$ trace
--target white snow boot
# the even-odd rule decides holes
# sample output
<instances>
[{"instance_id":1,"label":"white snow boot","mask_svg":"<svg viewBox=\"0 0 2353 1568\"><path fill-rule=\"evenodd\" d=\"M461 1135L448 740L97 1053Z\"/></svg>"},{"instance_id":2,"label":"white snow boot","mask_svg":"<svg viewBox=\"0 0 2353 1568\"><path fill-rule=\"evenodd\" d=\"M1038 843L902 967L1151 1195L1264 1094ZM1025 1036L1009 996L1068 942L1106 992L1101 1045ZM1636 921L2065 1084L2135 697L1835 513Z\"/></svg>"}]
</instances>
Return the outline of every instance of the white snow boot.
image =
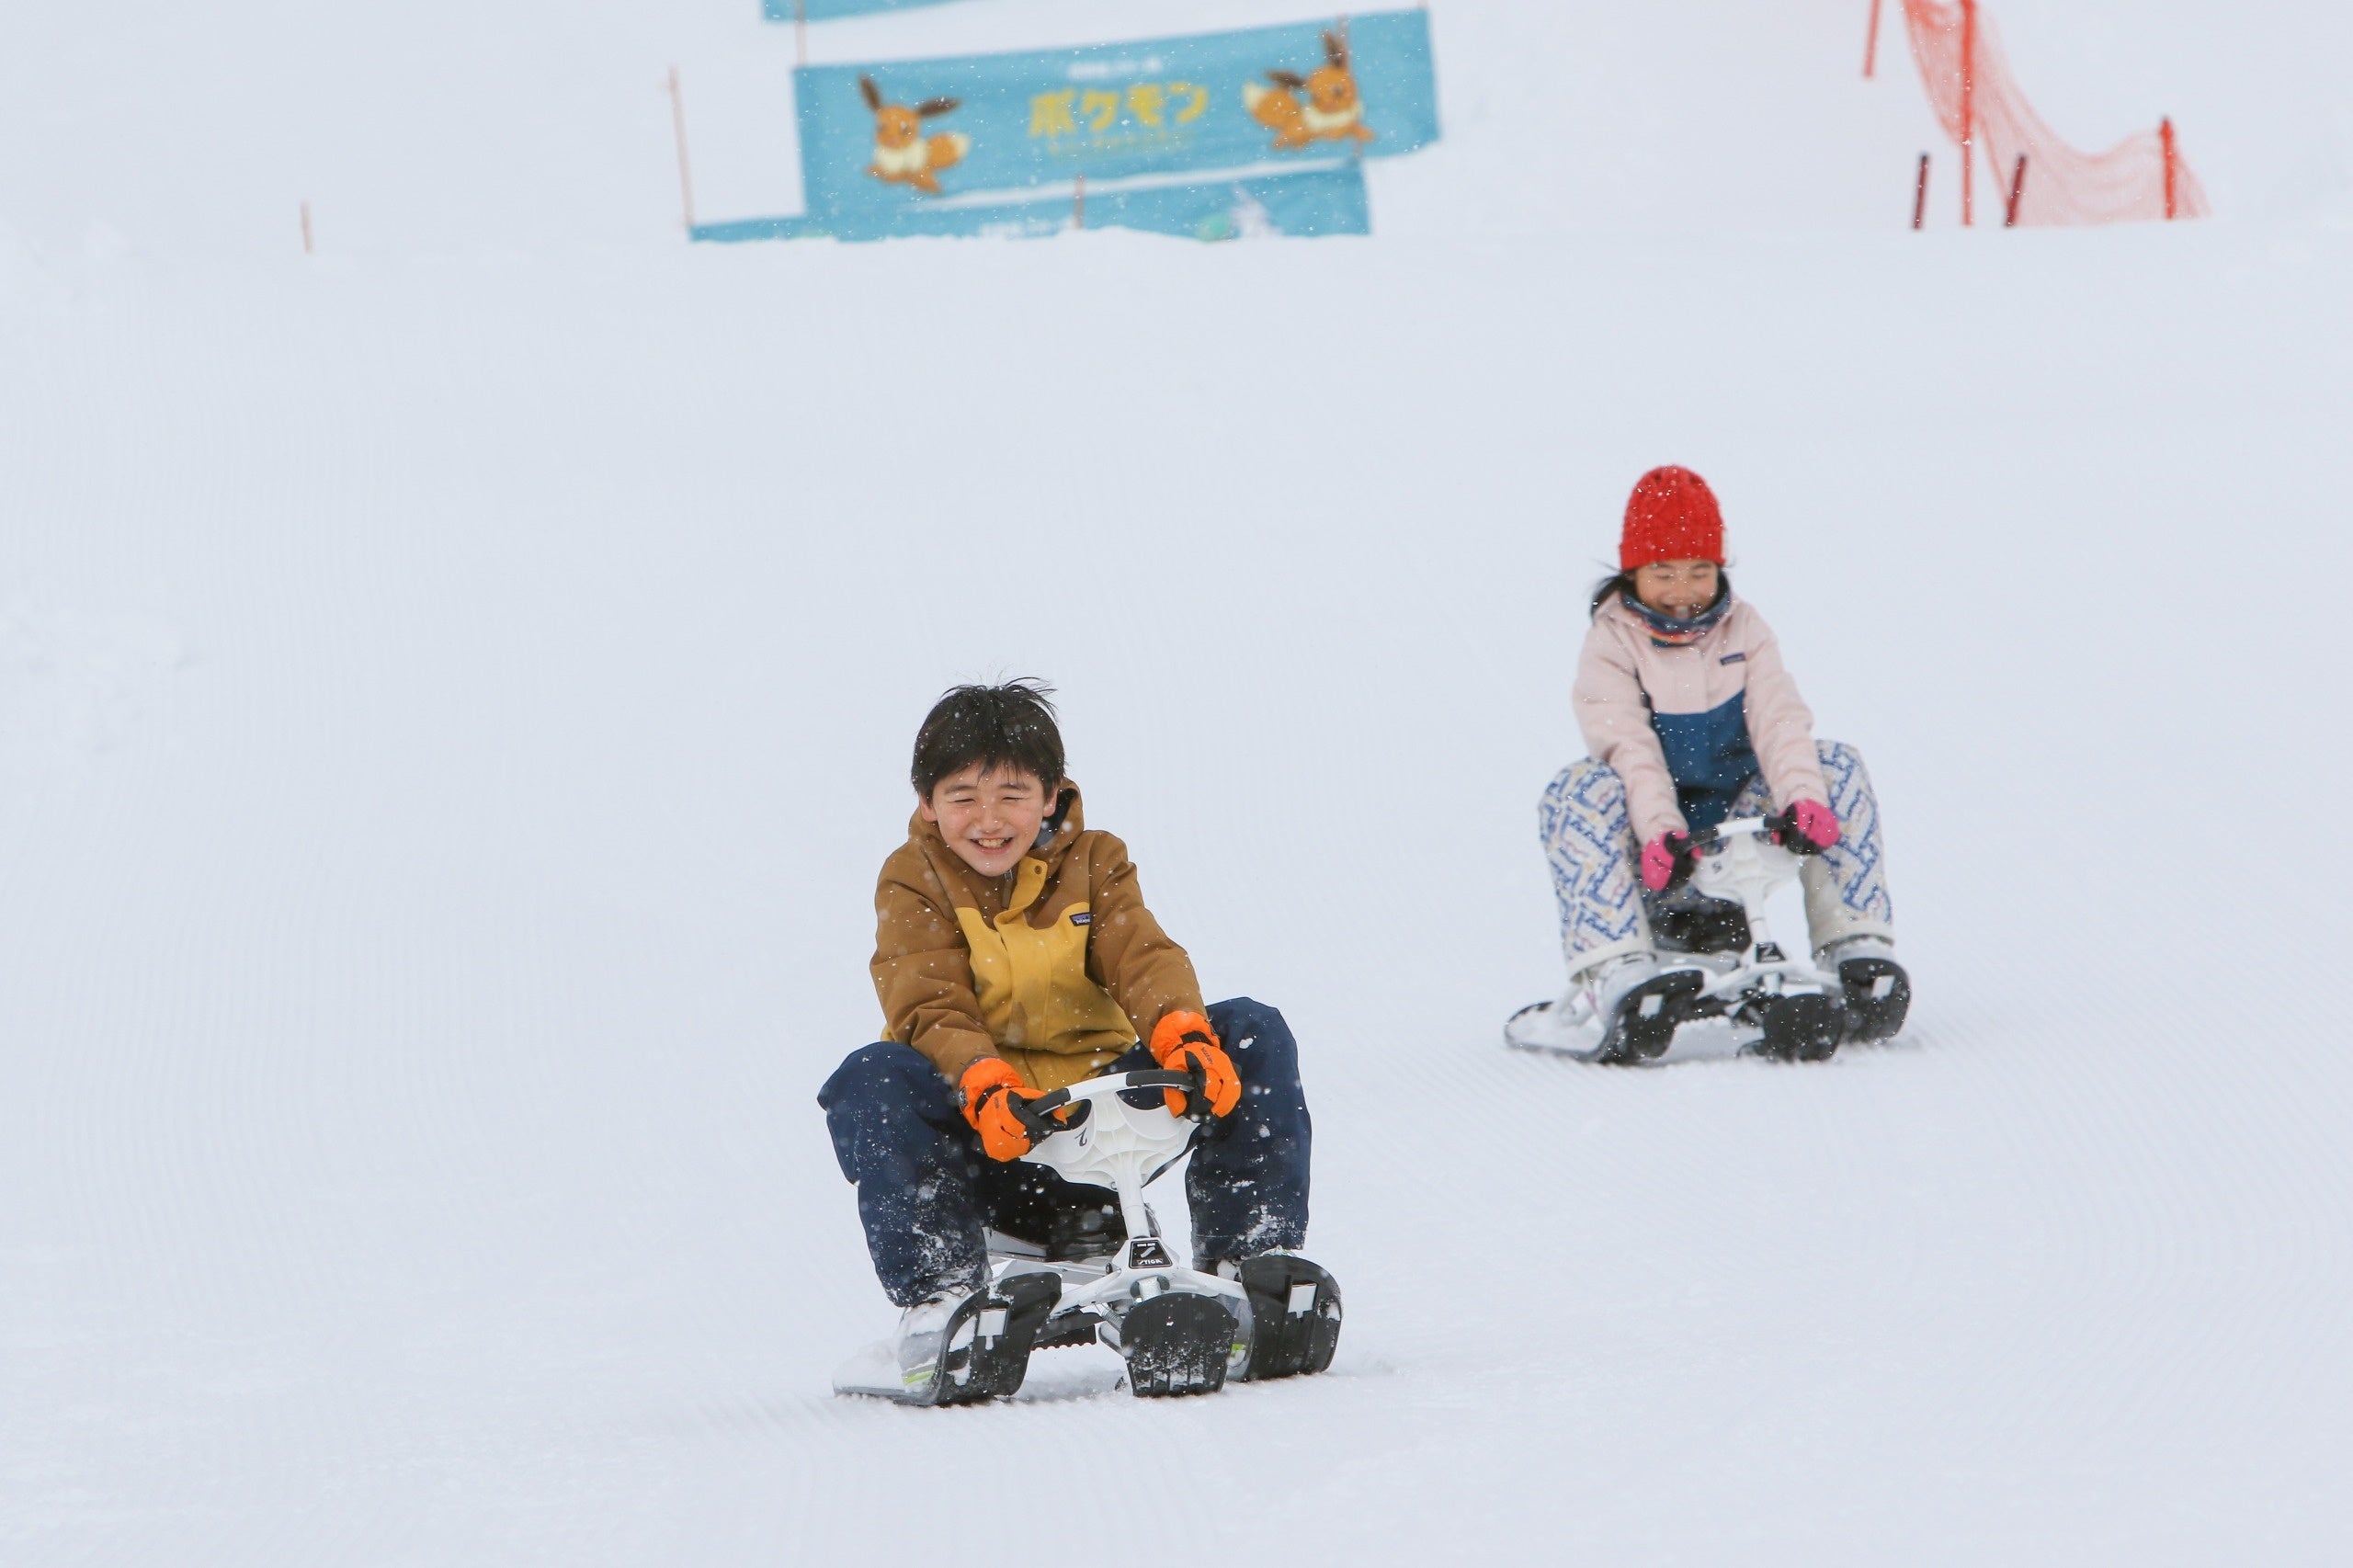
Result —
<instances>
[{"instance_id":1,"label":"white snow boot","mask_svg":"<svg viewBox=\"0 0 2353 1568\"><path fill-rule=\"evenodd\" d=\"M1574 975L1564 996L1522 1007L1506 1021L1505 1042L1515 1049L1560 1052L1599 1063L1624 1064L1655 1058L1669 1047L1677 1026L1686 1020L1708 977L1697 960L1678 956L1663 964L1653 952L1620 952Z\"/></svg>"},{"instance_id":2,"label":"white snow boot","mask_svg":"<svg viewBox=\"0 0 2353 1568\"><path fill-rule=\"evenodd\" d=\"M900 1398L916 1404L968 1403L1017 1392L1025 1378L1029 1355L1061 1293L1060 1277L1048 1271L1011 1275L995 1287L971 1290L948 1290L904 1310L892 1343L903 1390Z\"/></svg>"},{"instance_id":3,"label":"white snow boot","mask_svg":"<svg viewBox=\"0 0 2353 1568\"><path fill-rule=\"evenodd\" d=\"M1580 976L1595 1018L1601 1022L1604 1036L1593 1060L1608 1064L1630 1064L1663 1055L1672 1043L1674 1032L1707 982L1703 971L1687 964L1665 967L1651 953L1631 953L1616 958Z\"/></svg>"},{"instance_id":4,"label":"white snow boot","mask_svg":"<svg viewBox=\"0 0 2353 1568\"><path fill-rule=\"evenodd\" d=\"M948 1290L903 1310L892 1341L896 1359L904 1381L910 1384L927 1383L934 1378L949 1323L969 1295L968 1291Z\"/></svg>"}]
</instances>

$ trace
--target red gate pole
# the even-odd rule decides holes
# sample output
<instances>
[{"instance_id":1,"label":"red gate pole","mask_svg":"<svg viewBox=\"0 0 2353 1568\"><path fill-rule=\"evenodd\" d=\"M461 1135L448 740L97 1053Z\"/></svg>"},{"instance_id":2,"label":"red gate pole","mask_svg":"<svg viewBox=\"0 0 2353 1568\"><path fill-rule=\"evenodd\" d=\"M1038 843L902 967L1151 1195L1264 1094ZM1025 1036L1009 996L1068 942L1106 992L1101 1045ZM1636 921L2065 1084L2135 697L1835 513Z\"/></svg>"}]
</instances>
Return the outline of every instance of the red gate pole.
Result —
<instances>
[{"instance_id":1,"label":"red gate pole","mask_svg":"<svg viewBox=\"0 0 2353 1568\"><path fill-rule=\"evenodd\" d=\"M1972 224L1974 126L1974 88L1975 0L1960 0L1962 22L1961 92L1961 222L1965 227Z\"/></svg>"},{"instance_id":2,"label":"red gate pole","mask_svg":"<svg viewBox=\"0 0 2353 1568\"><path fill-rule=\"evenodd\" d=\"M2160 132L2164 168L2164 199L2165 218L2170 222L2177 216L2177 151L2174 130L2169 116L2161 119Z\"/></svg>"},{"instance_id":3,"label":"red gate pole","mask_svg":"<svg viewBox=\"0 0 2353 1568\"><path fill-rule=\"evenodd\" d=\"M2015 227L2018 221L2027 167L2027 155L2021 153L2017 159L2009 192L2006 205L2005 227Z\"/></svg>"},{"instance_id":4,"label":"red gate pole","mask_svg":"<svg viewBox=\"0 0 2353 1568\"><path fill-rule=\"evenodd\" d=\"M1915 231L1921 230L1924 224L1926 198L1931 156L1924 151L1919 159L1915 187L1915 199L1911 227Z\"/></svg>"},{"instance_id":5,"label":"red gate pole","mask_svg":"<svg viewBox=\"0 0 2353 1568\"><path fill-rule=\"evenodd\" d=\"M1879 33L1882 0L1871 0L1867 35L1867 45L1863 71L1864 78L1870 79L1874 74L1876 43Z\"/></svg>"}]
</instances>

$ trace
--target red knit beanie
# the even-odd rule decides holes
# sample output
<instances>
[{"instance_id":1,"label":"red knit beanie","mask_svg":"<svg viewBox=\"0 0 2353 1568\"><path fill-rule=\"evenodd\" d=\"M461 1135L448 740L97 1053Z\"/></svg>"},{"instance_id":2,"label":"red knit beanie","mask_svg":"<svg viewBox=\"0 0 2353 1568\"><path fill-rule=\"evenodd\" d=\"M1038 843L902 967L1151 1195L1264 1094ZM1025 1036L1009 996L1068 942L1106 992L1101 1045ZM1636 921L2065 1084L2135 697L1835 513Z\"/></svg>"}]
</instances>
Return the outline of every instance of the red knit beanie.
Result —
<instances>
[{"instance_id":1,"label":"red knit beanie","mask_svg":"<svg viewBox=\"0 0 2353 1568\"><path fill-rule=\"evenodd\" d=\"M1635 486L1625 511L1620 550L1620 568L1630 572L1644 565L1665 561L1704 559L1723 564L1722 521L1716 497L1701 477L1686 468L1665 465L1644 474Z\"/></svg>"}]
</instances>

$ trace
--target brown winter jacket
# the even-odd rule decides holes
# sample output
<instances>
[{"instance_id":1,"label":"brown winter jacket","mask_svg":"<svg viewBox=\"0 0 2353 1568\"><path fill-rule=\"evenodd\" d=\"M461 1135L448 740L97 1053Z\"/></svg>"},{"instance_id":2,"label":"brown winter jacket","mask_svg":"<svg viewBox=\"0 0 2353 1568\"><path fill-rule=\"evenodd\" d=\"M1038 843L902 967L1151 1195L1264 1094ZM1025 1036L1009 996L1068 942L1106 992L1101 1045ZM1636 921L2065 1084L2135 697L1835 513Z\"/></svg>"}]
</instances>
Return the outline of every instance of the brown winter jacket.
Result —
<instances>
[{"instance_id":1,"label":"brown winter jacket","mask_svg":"<svg viewBox=\"0 0 2353 1568\"><path fill-rule=\"evenodd\" d=\"M964 862L918 811L910 821L908 841L885 861L876 892L877 947L870 969L886 1020L886 1038L912 1044L953 1081L982 1056L1004 1058L1032 1088L1051 1090L1094 1075L1170 1011L1202 1009L1199 988L1187 953L1165 936L1145 905L1123 843L1108 833L1085 829L1077 789L1066 783L1041 835L1046 841L1002 878L985 878Z\"/></svg>"}]
</instances>

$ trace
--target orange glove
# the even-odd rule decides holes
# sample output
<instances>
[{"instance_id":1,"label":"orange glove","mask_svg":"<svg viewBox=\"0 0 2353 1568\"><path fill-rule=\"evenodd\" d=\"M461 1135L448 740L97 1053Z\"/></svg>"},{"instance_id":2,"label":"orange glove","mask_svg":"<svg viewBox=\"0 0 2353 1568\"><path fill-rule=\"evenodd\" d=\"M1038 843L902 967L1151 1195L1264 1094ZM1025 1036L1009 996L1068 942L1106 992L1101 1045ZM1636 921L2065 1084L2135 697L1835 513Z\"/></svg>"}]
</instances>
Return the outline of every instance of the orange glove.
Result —
<instances>
[{"instance_id":1,"label":"orange glove","mask_svg":"<svg viewBox=\"0 0 2353 1568\"><path fill-rule=\"evenodd\" d=\"M1221 1117L1230 1114L1239 1104L1242 1087L1234 1064L1222 1048L1209 1020L1202 1014L1181 1010L1165 1015L1155 1025L1149 1042L1150 1052L1164 1070L1176 1072L1200 1071L1212 1113ZM1182 1091L1164 1090L1170 1113L1184 1115L1188 1097Z\"/></svg>"},{"instance_id":2,"label":"orange glove","mask_svg":"<svg viewBox=\"0 0 2353 1568\"><path fill-rule=\"evenodd\" d=\"M1017 1072L1001 1058L984 1057L971 1062L959 1083L964 1097L963 1116L981 1136L985 1153L993 1159L1003 1162L1015 1161L1031 1148L1029 1136L1006 1102L1013 1094L1035 1100L1045 1092L1025 1088Z\"/></svg>"}]
</instances>

